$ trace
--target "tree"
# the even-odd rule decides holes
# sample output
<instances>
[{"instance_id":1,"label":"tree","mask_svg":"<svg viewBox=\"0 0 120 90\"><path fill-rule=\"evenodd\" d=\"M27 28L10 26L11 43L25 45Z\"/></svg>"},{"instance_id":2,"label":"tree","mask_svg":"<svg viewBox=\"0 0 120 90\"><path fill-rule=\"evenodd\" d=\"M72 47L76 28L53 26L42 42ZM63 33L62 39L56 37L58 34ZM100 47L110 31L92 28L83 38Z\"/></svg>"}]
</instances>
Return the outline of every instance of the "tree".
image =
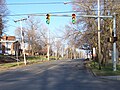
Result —
<instances>
[{"instance_id":1,"label":"tree","mask_svg":"<svg viewBox=\"0 0 120 90\"><path fill-rule=\"evenodd\" d=\"M102 55L103 57L101 62L103 65L106 64L109 59L109 51L112 50L112 44L114 43L107 42L108 38L113 38L112 33L113 24L113 20L109 18L105 18L107 19L101 19L101 47ZM93 47L97 47L97 20L94 18L79 18L77 22L79 24L81 24L81 28L85 30L84 31L81 37L80 42L84 43L84 42L88 43L91 47L91 48ZM72 0L77 3L73 3L73 9L80 12L77 12L78 15L82 15L80 14L87 15L97 15L97 9L96 11L97 5L97 0L96 1L94 0ZM120 12L120 8L119 10L120 5L119 1L113 0L100 0L100 9L101 13L99 14L104 15L113 15L113 13L117 13L118 15ZM120 26L120 19L119 21L120 17L120 16L117 16L117 35L119 38L120 34L120 30L119 32ZM120 49L120 45L119 47L120 41L117 41L117 46L119 51Z\"/></svg>"},{"instance_id":2,"label":"tree","mask_svg":"<svg viewBox=\"0 0 120 90\"><path fill-rule=\"evenodd\" d=\"M5 0L0 0L0 38L2 36L4 28L5 28L6 19L5 18L8 13L8 9L7 9Z\"/></svg>"},{"instance_id":3,"label":"tree","mask_svg":"<svg viewBox=\"0 0 120 90\"><path fill-rule=\"evenodd\" d=\"M69 52L67 53L71 55L67 55L71 58L76 58L77 54L76 56L77 52L76 54L76 48L79 48L83 45L79 43L79 39L80 39L82 34L78 27L79 27L78 24L74 25L73 25L69 24L71 25L66 25L65 28L64 37L66 42L69 42L67 43L69 47L68 47L67 51Z\"/></svg>"},{"instance_id":4,"label":"tree","mask_svg":"<svg viewBox=\"0 0 120 90\"><path fill-rule=\"evenodd\" d=\"M39 19L35 17L30 16L32 17L28 18L26 22L24 23L26 23L24 27L22 29L24 33L24 39L25 43L29 44L28 45L28 49L29 53L30 54L34 55L36 53L40 53L40 52L47 44L47 38L48 40L47 36L47 32L46 34L47 29L45 25L41 23L40 19ZM21 33L20 35L21 30L19 26L15 31L16 31L16 36L17 34L18 38L21 38Z\"/></svg>"}]
</instances>

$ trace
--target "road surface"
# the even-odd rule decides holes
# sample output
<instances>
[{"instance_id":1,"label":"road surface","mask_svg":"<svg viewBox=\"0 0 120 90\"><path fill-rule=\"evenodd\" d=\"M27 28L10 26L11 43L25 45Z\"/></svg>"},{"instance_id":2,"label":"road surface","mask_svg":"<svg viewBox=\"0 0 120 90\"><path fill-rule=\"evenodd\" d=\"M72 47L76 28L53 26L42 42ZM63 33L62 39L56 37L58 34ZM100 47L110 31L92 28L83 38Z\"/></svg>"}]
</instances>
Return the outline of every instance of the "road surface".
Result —
<instances>
[{"instance_id":1,"label":"road surface","mask_svg":"<svg viewBox=\"0 0 120 90\"><path fill-rule=\"evenodd\" d=\"M118 81L114 81L105 79L101 79L93 76L88 70L83 67L83 62L81 59L77 59L75 60L65 60L48 62L41 64L36 64L29 66L21 68L15 69L0 73L0 90L120 90L120 82Z\"/></svg>"}]
</instances>

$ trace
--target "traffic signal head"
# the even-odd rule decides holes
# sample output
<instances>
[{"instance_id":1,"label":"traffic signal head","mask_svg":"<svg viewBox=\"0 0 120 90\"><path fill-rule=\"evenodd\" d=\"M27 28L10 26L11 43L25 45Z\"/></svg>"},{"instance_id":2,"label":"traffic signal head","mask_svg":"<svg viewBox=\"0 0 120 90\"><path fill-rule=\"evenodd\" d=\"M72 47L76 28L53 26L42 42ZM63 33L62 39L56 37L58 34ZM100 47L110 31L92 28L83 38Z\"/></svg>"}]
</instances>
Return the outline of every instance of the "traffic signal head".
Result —
<instances>
[{"instance_id":1,"label":"traffic signal head","mask_svg":"<svg viewBox=\"0 0 120 90\"><path fill-rule=\"evenodd\" d=\"M46 23L49 24L50 22L50 14L47 14L46 17Z\"/></svg>"},{"instance_id":2,"label":"traffic signal head","mask_svg":"<svg viewBox=\"0 0 120 90\"><path fill-rule=\"evenodd\" d=\"M76 22L76 15L74 14L72 14L72 23L75 24Z\"/></svg>"}]
</instances>

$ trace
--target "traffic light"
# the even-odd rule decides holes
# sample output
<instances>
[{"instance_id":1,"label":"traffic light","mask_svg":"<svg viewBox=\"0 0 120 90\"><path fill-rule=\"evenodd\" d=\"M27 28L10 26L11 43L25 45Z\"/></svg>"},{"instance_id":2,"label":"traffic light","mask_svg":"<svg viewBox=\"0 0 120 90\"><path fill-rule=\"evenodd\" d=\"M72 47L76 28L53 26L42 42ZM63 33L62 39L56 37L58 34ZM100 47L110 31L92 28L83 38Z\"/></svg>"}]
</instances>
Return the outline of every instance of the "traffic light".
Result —
<instances>
[{"instance_id":1,"label":"traffic light","mask_svg":"<svg viewBox=\"0 0 120 90\"><path fill-rule=\"evenodd\" d=\"M76 15L74 14L72 14L72 23L75 24L76 22Z\"/></svg>"},{"instance_id":2,"label":"traffic light","mask_svg":"<svg viewBox=\"0 0 120 90\"><path fill-rule=\"evenodd\" d=\"M46 23L49 24L50 22L50 14L45 15L47 16L46 19Z\"/></svg>"}]
</instances>

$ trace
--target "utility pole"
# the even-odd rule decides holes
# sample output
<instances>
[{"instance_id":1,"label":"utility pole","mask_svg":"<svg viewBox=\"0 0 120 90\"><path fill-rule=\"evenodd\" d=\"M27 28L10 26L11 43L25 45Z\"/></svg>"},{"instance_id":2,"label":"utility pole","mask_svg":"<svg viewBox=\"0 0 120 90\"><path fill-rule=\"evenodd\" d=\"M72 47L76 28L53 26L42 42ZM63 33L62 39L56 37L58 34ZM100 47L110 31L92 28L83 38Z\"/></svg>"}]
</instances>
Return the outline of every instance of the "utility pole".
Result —
<instances>
[{"instance_id":1,"label":"utility pole","mask_svg":"<svg viewBox=\"0 0 120 90\"><path fill-rule=\"evenodd\" d=\"M28 18L25 18L17 20L13 21L16 23L16 22L20 22L21 33L22 45L23 52L24 58L24 63L26 66L27 60L26 62L25 49L24 37L24 33L22 27L22 21L28 20L26 19Z\"/></svg>"},{"instance_id":2,"label":"utility pole","mask_svg":"<svg viewBox=\"0 0 120 90\"><path fill-rule=\"evenodd\" d=\"M101 50L100 37L100 0L98 0L98 51L99 49L98 53L99 65L99 69L101 69Z\"/></svg>"}]
</instances>

